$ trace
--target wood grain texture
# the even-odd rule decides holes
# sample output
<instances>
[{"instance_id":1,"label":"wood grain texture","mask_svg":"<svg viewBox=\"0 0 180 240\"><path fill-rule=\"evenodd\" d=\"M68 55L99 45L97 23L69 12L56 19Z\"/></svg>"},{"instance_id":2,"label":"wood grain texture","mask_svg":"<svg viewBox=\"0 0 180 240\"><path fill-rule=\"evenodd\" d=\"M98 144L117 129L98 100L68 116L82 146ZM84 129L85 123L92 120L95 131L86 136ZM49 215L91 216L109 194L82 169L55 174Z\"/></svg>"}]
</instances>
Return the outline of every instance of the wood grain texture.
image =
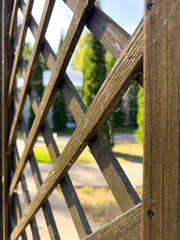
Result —
<instances>
[{"instance_id":1,"label":"wood grain texture","mask_svg":"<svg viewBox=\"0 0 180 240\"><path fill-rule=\"evenodd\" d=\"M70 178L68 172L60 183L61 188L67 204L74 223L80 238L81 239L88 235L88 234L92 233L90 226L84 212L77 195ZM58 147L54 139L51 131L47 122L46 120L42 129L42 134L44 138L51 159L53 164L55 164L60 155L60 153L58 149ZM37 93L33 85L32 84L29 95L33 110L36 116L37 113L38 115L38 110L40 103Z\"/></svg>"},{"instance_id":2,"label":"wood grain texture","mask_svg":"<svg viewBox=\"0 0 180 240\"><path fill-rule=\"evenodd\" d=\"M94 6L89 18L87 26L89 29L99 41L103 44L105 48L109 50L115 58L119 57L121 52L127 43L129 38L130 38L130 35L116 23L100 9L98 7ZM76 10L78 2L80 2L77 0L63 0L69 7L73 12Z\"/></svg>"},{"instance_id":3,"label":"wood grain texture","mask_svg":"<svg viewBox=\"0 0 180 240\"><path fill-rule=\"evenodd\" d=\"M129 37L130 39L130 35L114 21L108 16L99 8L95 6L94 6L90 15L89 18L87 25L88 28L93 34L102 44L116 59L119 57L123 49L126 45L128 42ZM74 12L76 8L79 1L77 0L63 0L69 7L73 12ZM143 75L142 70L137 77L135 79L143 88Z\"/></svg>"},{"instance_id":4,"label":"wood grain texture","mask_svg":"<svg viewBox=\"0 0 180 240\"><path fill-rule=\"evenodd\" d=\"M18 124L22 116L22 114L26 100L27 96L28 88L29 90L36 68L36 67L40 53L41 48L43 44L45 34L49 21L53 8L55 1L56 0L46 0L41 18L37 36L35 40L35 43L32 50L30 59L28 63L26 74L20 96L18 108L16 111L13 121L9 138L9 145L8 150L10 154L12 147L12 146L14 142L18 126Z\"/></svg>"},{"instance_id":5,"label":"wood grain texture","mask_svg":"<svg viewBox=\"0 0 180 240\"><path fill-rule=\"evenodd\" d=\"M81 239L83 238L92 232L89 224L86 217L79 200L68 173L67 173L63 180L60 182L60 186L64 195L67 204L71 215L80 238ZM46 120L45 122L42 129L42 134L44 138L51 159L53 164L55 163L60 155L58 148L48 124ZM32 106L35 115L38 114L38 110L40 103L37 93L33 85L32 83L32 85L29 94L30 99ZM25 66L24 62L22 60L21 67L21 71L24 72ZM25 125L25 121L23 119L23 132L25 131L27 132ZM27 140L28 135L26 133L26 140L24 141L28 141Z\"/></svg>"},{"instance_id":6,"label":"wood grain texture","mask_svg":"<svg viewBox=\"0 0 180 240\"><path fill-rule=\"evenodd\" d=\"M128 210L137 204L141 202L136 192L130 182L114 155L108 146L107 142L105 140L102 136L100 132L97 133L91 140L88 145L91 151L91 153L94 157L110 188L122 212L124 212ZM77 124L83 119L84 115L87 110L84 104L77 91L71 82L67 75L65 75L65 79L61 85L60 89L68 107L72 114Z\"/></svg>"},{"instance_id":7,"label":"wood grain texture","mask_svg":"<svg viewBox=\"0 0 180 240\"><path fill-rule=\"evenodd\" d=\"M3 232L3 218L2 214L3 210L3 196L4 195L0 194L0 232ZM1 145L2 141L2 104L0 104L0 114L1 112L0 119L0 143L1 141L0 146L0 158L2 159L2 143ZM2 1L0 1L0 17L1 15L0 20L0 36L2 36L2 12L3 7L2 5ZM0 39L0 58L2 61L2 37ZM0 162L0 179L2 179L2 160ZM0 67L0 77L2 80L2 62L1 60ZM0 81L0 93L2 93L2 81ZM2 192L2 181L0 184L0 192ZM0 102L2 102L2 94L0 94Z\"/></svg>"},{"instance_id":8,"label":"wood grain texture","mask_svg":"<svg viewBox=\"0 0 180 240\"><path fill-rule=\"evenodd\" d=\"M125 174L123 170L119 165L116 159L108 147L100 133L92 139L94 143L89 145L92 152L100 168L103 173L105 178L109 185L120 207L123 212L128 210L136 204L137 204L141 201L138 196ZM60 89L67 104L75 120L78 124L83 117L87 109L86 108L82 100L67 75L65 73L64 79L61 85ZM42 49L42 55L43 55L47 65L51 71L53 71L57 58L53 51L46 40ZM30 27L34 37L36 37L37 31L37 24L31 16L31 22ZM98 153L101 148L103 155ZM24 4L21 4L22 12ZM22 66L21 71L25 72ZM50 143L49 147L52 145ZM119 191L116 190L119 189Z\"/></svg>"},{"instance_id":9,"label":"wood grain texture","mask_svg":"<svg viewBox=\"0 0 180 240\"><path fill-rule=\"evenodd\" d=\"M120 54L127 43L130 36L127 32L118 25L101 10L94 6L89 18L87 27L91 30L96 37L112 54L115 58L119 57ZM54 53L52 54L51 48L46 40L45 40L42 52L44 57L47 59L47 65L50 69L53 67L49 67L53 62L54 57ZM37 34L38 25L33 17L33 15L32 17L31 15L29 28L30 28L35 38ZM73 11L75 10L77 5L78 1L74 0L70 1L69 0L65 2ZM139 72L135 80L143 87L143 76L142 72ZM25 12L25 4L24 0L20 0L20 7L23 14L24 16Z\"/></svg>"},{"instance_id":10,"label":"wood grain texture","mask_svg":"<svg viewBox=\"0 0 180 240\"><path fill-rule=\"evenodd\" d=\"M93 139L94 145L93 143L89 145L93 155L95 158L102 172L116 199L119 206L123 212L127 211L136 204L137 204L141 201L125 174L123 170L119 165L119 164L99 132ZM84 104L77 91L71 82L69 78L65 72L65 74L60 89L67 104L77 124L81 121L87 109ZM47 41L45 40L42 50L42 54L49 69L53 72L57 57L56 56ZM37 34L37 30L38 26L33 17L31 17L30 29L35 38ZM22 60L21 67L21 71L25 74L24 65ZM23 13L25 4L21 0L21 9ZM49 148L53 145L49 144L48 147ZM102 154L98 154L100 149ZM119 191L116 190L119 189Z\"/></svg>"},{"instance_id":11,"label":"wood grain texture","mask_svg":"<svg viewBox=\"0 0 180 240\"><path fill-rule=\"evenodd\" d=\"M58 240L60 239L59 234L54 217L51 209L49 201L48 200L42 205L42 209L46 223L48 230L50 239L53 240ZM34 180L36 185L38 191L43 182L42 179L40 171L38 167L38 165L33 152L32 153L30 159L29 157L29 162ZM23 115L20 126L23 136L25 143L26 144L28 137L29 134L27 126ZM18 102L17 96L15 93L14 98L14 104L17 109Z\"/></svg>"},{"instance_id":12,"label":"wood grain texture","mask_svg":"<svg viewBox=\"0 0 180 240\"><path fill-rule=\"evenodd\" d=\"M18 194L15 194L14 201L15 205L14 203L15 207L14 205L15 209L15 211L17 222L16 224L18 224L18 223L22 216L22 211L20 202ZM23 231L21 235L22 239L24 240L28 240L27 236L26 231Z\"/></svg>"},{"instance_id":13,"label":"wood grain texture","mask_svg":"<svg viewBox=\"0 0 180 240\"><path fill-rule=\"evenodd\" d=\"M141 204L139 204L121 216L111 222L105 226L101 229L85 238L83 239L86 240L133 240L141 240Z\"/></svg>"},{"instance_id":14,"label":"wood grain texture","mask_svg":"<svg viewBox=\"0 0 180 240\"><path fill-rule=\"evenodd\" d=\"M144 179L143 190L142 240L167 240L171 239L176 240L180 239L180 166L179 162L180 158L180 104L180 29L180 0L175 1L172 0L168 1L146 1L146 6L144 24L145 28L144 55L144 70L145 92L144 149Z\"/></svg>"},{"instance_id":15,"label":"wood grain texture","mask_svg":"<svg viewBox=\"0 0 180 240\"><path fill-rule=\"evenodd\" d=\"M12 229L11 227L12 231L18 223L23 214L22 213L22 209L19 196L17 192L16 191L14 198L14 203L13 201L14 207L13 205L14 210L14 214L12 215L11 213L10 220L10 224L12 225ZM27 240L27 236L26 231L27 230L23 231L21 235L22 239L23 240ZM10 179L12 180L14 172L11 168L10 173Z\"/></svg>"},{"instance_id":16,"label":"wood grain texture","mask_svg":"<svg viewBox=\"0 0 180 240\"><path fill-rule=\"evenodd\" d=\"M53 240L59 240L60 238L58 230L56 224L51 207L49 202L48 200L42 205L42 209L47 227L49 234L50 239ZM33 152L32 152L31 156L29 160L30 165L37 190L39 190L39 189L43 182L39 168ZM26 144L28 137L29 134L28 131L26 123L23 116L21 123L21 129L25 143Z\"/></svg>"},{"instance_id":17,"label":"wood grain texture","mask_svg":"<svg viewBox=\"0 0 180 240\"><path fill-rule=\"evenodd\" d=\"M21 183L21 187L23 192L24 200L26 207L28 207L28 206L31 202L30 193L29 195L28 187L26 181L25 176L23 173L20 183ZM30 223L31 230L33 238L33 239L40 240L40 239L37 223L35 217L34 217ZM17 146L15 143L14 149L15 163L15 167L16 167L20 159L19 157L18 148L17 150Z\"/></svg>"},{"instance_id":18,"label":"wood grain texture","mask_svg":"<svg viewBox=\"0 0 180 240\"><path fill-rule=\"evenodd\" d=\"M16 56L15 57L11 74L10 82L9 86L8 95L8 107L10 108L12 101L12 96L15 88L16 80L15 78L18 71L18 64L21 58L25 42L25 39L27 31L29 19L31 12L34 1L35 0L28 0L26 4L26 10L25 14L21 28L18 44L16 52Z\"/></svg>"},{"instance_id":19,"label":"wood grain texture","mask_svg":"<svg viewBox=\"0 0 180 240\"><path fill-rule=\"evenodd\" d=\"M7 100L8 94L7 96L8 76L7 72L8 70L8 50L7 52L8 46L7 44L8 40L8 4L6 0L2 0L2 16L1 14L2 22L1 20L2 27L2 57L1 62L2 66L1 71L2 69L1 75L2 79L1 80L1 94L0 92L1 98L1 137L0 141L1 147L2 174L2 193L1 191L2 197L2 216L3 230L1 234L2 239L4 240L8 239L8 204L7 200L8 194L8 166L7 145L7 136L8 126L7 121L8 123L7 108Z\"/></svg>"},{"instance_id":20,"label":"wood grain texture","mask_svg":"<svg viewBox=\"0 0 180 240\"><path fill-rule=\"evenodd\" d=\"M44 93L39 109L38 113L34 121L30 132L29 137L17 169L16 170L13 180L11 183L9 195L11 200L12 195L15 188L18 182L19 177L20 177L25 166L28 158L31 153L36 140L43 125L46 117L54 99L55 95L57 91L57 88L63 78L65 71L73 52L81 34L90 12L94 4L94 0L82 0L79 5L74 15L67 33L62 45L60 51L54 71ZM14 137L9 140L10 146ZM12 136L14 136L13 134L12 132Z\"/></svg>"},{"instance_id":21,"label":"wood grain texture","mask_svg":"<svg viewBox=\"0 0 180 240\"><path fill-rule=\"evenodd\" d=\"M8 55L10 55L12 50L12 46L14 35L17 22L17 13L19 5L19 0L15 0L13 4L13 6L11 18L9 30L9 34L8 49Z\"/></svg>"},{"instance_id":22,"label":"wood grain texture","mask_svg":"<svg viewBox=\"0 0 180 240\"><path fill-rule=\"evenodd\" d=\"M84 117L81 121L58 159L57 163L54 164L46 179L38 192L27 209L20 221L20 224L15 228L10 237L10 239L14 239L18 237L54 189L57 185L59 181L63 178L69 169L87 145L90 140L96 133L98 129L108 115L113 109L129 86L134 78L134 75L137 71L137 69L141 69L142 63L142 43L140 39L142 40L142 25L140 25L134 34L131 38L127 47L123 51L121 56L108 76L86 113ZM40 104L38 113L40 112L41 106ZM13 191L13 186L11 189L11 194ZM36 121L37 115L35 119Z\"/></svg>"}]
</instances>

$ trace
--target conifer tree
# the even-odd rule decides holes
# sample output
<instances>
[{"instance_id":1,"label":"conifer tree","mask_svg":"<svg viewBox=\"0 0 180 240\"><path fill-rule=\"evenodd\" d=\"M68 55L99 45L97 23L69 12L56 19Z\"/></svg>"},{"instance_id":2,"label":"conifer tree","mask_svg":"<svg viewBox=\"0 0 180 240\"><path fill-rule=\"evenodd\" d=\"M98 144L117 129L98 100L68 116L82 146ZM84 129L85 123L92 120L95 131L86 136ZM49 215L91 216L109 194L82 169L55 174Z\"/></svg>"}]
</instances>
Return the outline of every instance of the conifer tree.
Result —
<instances>
[{"instance_id":1,"label":"conifer tree","mask_svg":"<svg viewBox=\"0 0 180 240\"><path fill-rule=\"evenodd\" d=\"M121 127L124 121L125 116L125 112L123 99L122 98L116 106L111 116L112 116L111 119L112 124L110 125L112 126L113 123L113 128L117 128ZM107 69L108 73L109 73L114 65L116 60L108 50L106 54Z\"/></svg>"},{"instance_id":2,"label":"conifer tree","mask_svg":"<svg viewBox=\"0 0 180 240\"><path fill-rule=\"evenodd\" d=\"M83 87L82 92L83 96L83 100L86 106L88 107L91 103L102 84L106 77L107 73L106 59L105 58L106 50L100 42L95 38L93 34L89 33L88 32L86 39L86 48L84 56L83 69ZM104 136L109 144L110 147L112 147L114 143L112 133L112 124L111 117L106 121L105 121L101 128L101 131ZM100 7L99 0L98 2L97 0L96 5Z\"/></svg>"},{"instance_id":3,"label":"conifer tree","mask_svg":"<svg viewBox=\"0 0 180 240\"><path fill-rule=\"evenodd\" d=\"M40 54L34 75L33 79L33 83L38 95L38 96L41 101L44 90L43 79L43 72L45 68L45 64L42 56ZM30 114L28 124L28 128L30 129L33 123L35 116L32 107L31 102L30 105ZM26 44L25 48L25 52L24 54L26 55L25 59L27 60L29 57L32 49L30 45L28 44ZM29 55L28 53L29 51Z\"/></svg>"},{"instance_id":4,"label":"conifer tree","mask_svg":"<svg viewBox=\"0 0 180 240\"><path fill-rule=\"evenodd\" d=\"M61 94L60 91L58 91L55 97L52 108L52 117L54 129L56 132L64 130L66 128L67 118L66 105L64 99ZM62 44L63 40L63 36L61 34L60 42L58 50L60 50L60 48Z\"/></svg>"},{"instance_id":5,"label":"conifer tree","mask_svg":"<svg viewBox=\"0 0 180 240\"><path fill-rule=\"evenodd\" d=\"M138 97L139 85L135 80L132 85L129 87L128 94L129 100L128 98L129 108L129 119L132 126L137 126L137 120L138 104Z\"/></svg>"}]
</instances>

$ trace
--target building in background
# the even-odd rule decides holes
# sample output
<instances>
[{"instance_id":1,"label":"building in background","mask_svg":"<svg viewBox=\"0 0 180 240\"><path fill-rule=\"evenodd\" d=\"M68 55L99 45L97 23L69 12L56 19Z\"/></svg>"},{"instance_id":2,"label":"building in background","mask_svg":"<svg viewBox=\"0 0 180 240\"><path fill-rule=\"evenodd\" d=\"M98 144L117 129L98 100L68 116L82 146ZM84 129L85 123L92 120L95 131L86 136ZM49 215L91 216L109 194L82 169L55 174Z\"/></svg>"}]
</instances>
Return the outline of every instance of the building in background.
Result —
<instances>
[{"instance_id":1,"label":"building in background","mask_svg":"<svg viewBox=\"0 0 180 240\"><path fill-rule=\"evenodd\" d=\"M67 72L67 74L71 80L76 89L81 97L82 93L82 90L83 76L81 72L73 71L75 70L68 69ZM29 117L30 113L30 105L29 96L26 101L26 102L23 113L25 118L26 123L28 124ZM67 124L67 128L72 128L76 127L76 124L73 117L67 108L67 120L68 118ZM51 73L50 71L44 71L43 76L43 82L45 89L50 79ZM47 120L51 128L53 128L52 113L52 106L47 116ZM21 88L22 88L24 81L22 77L18 77L20 78L17 78L17 87L19 91L18 91L19 93Z\"/></svg>"},{"instance_id":2,"label":"building in background","mask_svg":"<svg viewBox=\"0 0 180 240\"><path fill-rule=\"evenodd\" d=\"M67 70L67 75L68 75L79 94L82 98L82 92L83 78L83 74L82 72L78 72L70 69ZM123 125L126 126L130 125L129 117L128 102L128 96L126 93L123 98L125 106L125 119ZM29 97L28 97L23 111L26 123L28 124L29 117L30 113L30 106ZM74 128L77 126L72 115L68 109L67 110L67 118L68 120L66 126L67 124L67 128ZM43 83L45 87L46 87L50 79L51 73L50 71L44 71L43 76ZM51 128L53 129L52 112L52 106L47 116L47 120ZM17 88L20 90L18 91L19 93L21 88L22 88L24 81L22 77L18 77L20 78L17 78Z\"/></svg>"}]
</instances>

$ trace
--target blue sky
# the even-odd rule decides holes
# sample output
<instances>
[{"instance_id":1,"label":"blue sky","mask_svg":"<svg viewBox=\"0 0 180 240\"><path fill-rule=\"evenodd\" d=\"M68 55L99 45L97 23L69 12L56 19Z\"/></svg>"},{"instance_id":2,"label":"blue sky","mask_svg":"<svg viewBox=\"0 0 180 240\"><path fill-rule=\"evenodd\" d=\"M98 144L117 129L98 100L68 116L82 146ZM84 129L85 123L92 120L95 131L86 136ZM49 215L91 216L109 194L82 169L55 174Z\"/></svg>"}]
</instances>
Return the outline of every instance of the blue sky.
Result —
<instances>
[{"instance_id":1,"label":"blue sky","mask_svg":"<svg viewBox=\"0 0 180 240\"><path fill-rule=\"evenodd\" d=\"M106 13L112 18L123 28L129 33L132 34L141 20L144 14L144 0L101 0L101 4L102 10ZM61 33L65 34L67 30L71 20L73 14L70 9L66 6L62 0L56 0L51 19L46 33L46 37L55 52L57 51L60 37ZM33 8L32 13L38 23L39 23L45 0L35 0ZM34 40L29 30L27 36L27 40L33 44Z\"/></svg>"}]
</instances>

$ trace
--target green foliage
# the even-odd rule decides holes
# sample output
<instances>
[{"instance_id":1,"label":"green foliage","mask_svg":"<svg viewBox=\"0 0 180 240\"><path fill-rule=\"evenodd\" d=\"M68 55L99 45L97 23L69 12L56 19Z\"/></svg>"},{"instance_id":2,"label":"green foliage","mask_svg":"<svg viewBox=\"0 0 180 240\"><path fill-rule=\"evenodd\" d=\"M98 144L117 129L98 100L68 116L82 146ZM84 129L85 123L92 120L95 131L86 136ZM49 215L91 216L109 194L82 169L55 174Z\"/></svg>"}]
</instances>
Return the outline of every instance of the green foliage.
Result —
<instances>
[{"instance_id":1,"label":"green foliage","mask_svg":"<svg viewBox=\"0 0 180 240\"><path fill-rule=\"evenodd\" d=\"M42 152L36 152L35 150L34 154L35 152L35 157L38 163L39 162L47 162L47 163L51 162L51 161L50 157L48 153L44 152L40 151Z\"/></svg>"},{"instance_id":2,"label":"green foliage","mask_svg":"<svg viewBox=\"0 0 180 240\"><path fill-rule=\"evenodd\" d=\"M66 105L64 99L61 94L60 91L58 91L55 97L52 108L52 117L54 129L55 132L61 131L65 129L66 127L67 120L67 116ZM61 33L61 36L58 51L60 51L61 46L63 42L63 36Z\"/></svg>"},{"instance_id":3,"label":"green foliage","mask_svg":"<svg viewBox=\"0 0 180 240\"><path fill-rule=\"evenodd\" d=\"M116 61L115 57L113 57L113 55L108 51L106 51L106 56L107 68L108 74L110 72Z\"/></svg>"},{"instance_id":4,"label":"green foliage","mask_svg":"<svg viewBox=\"0 0 180 240\"><path fill-rule=\"evenodd\" d=\"M125 115L124 104L122 98L119 103L116 106L114 110L112 120L113 118L113 124L115 128L117 128L121 127L124 121ZM107 68L108 72L110 72L115 63L116 60L109 51L107 51L106 56Z\"/></svg>"},{"instance_id":5,"label":"green foliage","mask_svg":"<svg viewBox=\"0 0 180 240\"><path fill-rule=\"evenodd\" d=\"M40 56L38 62L36 66L36 70L34 74L33 81L34 86L37 92L38 96L40 99L41 101L44 90L43 81L43 73L45 64L41 55ZM31 127L35 117L31 104L30 105L30 115L28 124L29 130ZM29 55L28 54L29 49L27 47L26 52L27 50L26 54L27 54L26 60L27 60Z\"/></svg>"},{"instance_id":6,"label":"green foliage","mask_svg":"<svg viewBox=\"0 0 180 240\"><path fill-rule=\"evenodd\" d=\"M60 93L60 91L58 91L56 95L53 103L52 114L52 118L54 127L54 131L61 131L65 129L66 128L67 116L66 109L66 105L62 96Z\"/></svg>"},{"instance_id":7,"label":"green foliage","mask_svg":"<svg viewBox=\"0 0 180 240\"><path fill-rule=\"evenodd\" d=\"M130 122L132 126L137 126L137 117L138 105L137 100L138 102L138 95L139 85L135 80L132 85L130 87L128 91L129 101L129 114Z\"/></svg>"},{"instance_id":8,"label":"green foliage","mask_svg":"<svg viewBox=\"0 0 180 240\"><path fill-rule=\"evenodd\" d=\"M114 120L114 126L115 128L119 128L122 127L123 122L124 124L125 114L124 103L122 99L121 99L117 105L116 106L113 112Z\"/></svg>"},{"instance_id":9,"label":"green foliage","mask_svg":"<svg viewBox=\"0 0 180 240\"><path fill-rule=\"evenodd\" d=\"M106 77L107 73L107 68L105 56L106 52L105 48L102 45L91 33L88 33L88 34L86 38L86 50L84 55L83 74L83 87L82 91L83 95L83 100L86 106L88 107L91 103L102 84ZM108 143L110 147L113 147L114 143L112 134L113 130L113 120L112 116L108 116L110 117L103 123L101 127L101 131Z\"/></svg>"},{"instance_id":10,"label":"green foliage","mask_svg":"<svg viewBox=\"0 0 180 240\"><path fill-rule=\"evenodd\" d=\"M30 58L32 50L32 45L31 47L30 43L25 43L25 45L23 53L23 57L26 63L27 65Z\"/></svg>"},{"instance_id":11,"label":"green foliage","mask_svg":"<svg viewBox=\"0 0 180 240\"><path fill-rule=\"evenodd\" d=\"M86 44L85 45L87 33L86 31L85 33L83 33L77 45L77 47L74 54L72 63L74 68L74 70L82 72L83 70L84 52L85 54Z\"/></svg>"},{"instance_id":12,"label":"green foliage","mask_svg":"<svg viewBox=\"0 0 180 240\"><path fill-rule=\"evenodd\" d=\"M91 186L86 186L85 188L84 186L84 191L85 193L90 194L93 192L94 192L94 188Z\"/></svg>"},{"instance_id":13,"label":"green foliage","mask_svg":"<svg viewBox=\"0 0 180 240\"><path fill-rule=\"evenodd\" d=\"M143 96L144 95L143 92L143 88L140 87L138 93L138 107L137 120L138 128L135 134L136 140L140 143L142 144L143 142L143 105L144 101Z\"/></svg>"},{"instance_id":14,"label":"green foliage","mask_svg":"<svg viewBox=\"0 0 180 240\"><path fill-rule=\"evenodd\" d=\"M89 106L99 89L106 77L106 71L107 73L106 67L105 54L106 50L105 49L99 41L90 33L88 33L86 40L87 46L84 57L83 70L83 90L82 88L83 94L83 100L86 106Z\"/></svg>"},{"instance_id":15,"label":"green foliage","mask_svg":"<svg viewBox=\"0 0 180 240\"><path fill-rule=\"evenodd\" d=\"M86 30L82 35L78 42L76 49L74 53L72 63L74 70L78 71L83 72L83 68L84 56L87 45L86 39L87 39L88 32ZM100 5L99 1L97 1L95 2L96 6L100 7Z\"/></svg>"}]
</instances>

